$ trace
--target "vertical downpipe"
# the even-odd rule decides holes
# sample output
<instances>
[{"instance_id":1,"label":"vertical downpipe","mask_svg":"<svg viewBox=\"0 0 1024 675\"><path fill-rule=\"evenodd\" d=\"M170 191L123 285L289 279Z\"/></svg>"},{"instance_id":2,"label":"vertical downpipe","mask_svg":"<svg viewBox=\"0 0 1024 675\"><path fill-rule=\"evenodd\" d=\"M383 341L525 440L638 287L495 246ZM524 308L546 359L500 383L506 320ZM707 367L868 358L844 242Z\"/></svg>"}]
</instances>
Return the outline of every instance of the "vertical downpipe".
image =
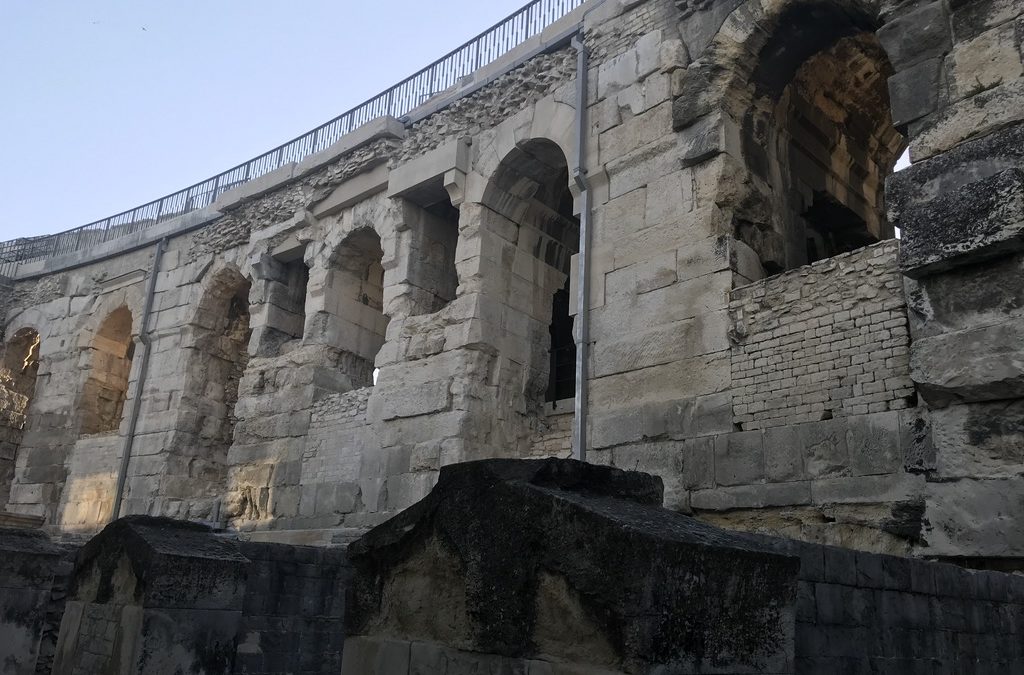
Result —
<instances>
[{"instance_id":1,"label":"vertical downpipe","mask_svg":"<svg viewBox=\"0 0 1024 675\"><path fill-rule=\"evenodd\" d=\"M128 427L121 457L114 500L110 518L111 522L120 517L127 477L127 473L133 447L144 390L148 373L151 350L150 322L157 280L163 255L167 248L168 238L163 238L157 244L147 286L139 338L143 350L137 382L131 408Z\"/></svg>"},{"instance_id":2,"label":"vertical downpipe","mask_svg":"<svg viewBox=\"0 0 1024 675\"><path fill-rule=\"evenodd\" d=\"M588 55L582 28L572 39L572 46L577 50L577 75L576 110L577 133L576 152L573 169L573 178L580 192L580 236L578 260L577 293L575 385L574 417L572 443L573 458L585 462L587 458L588 371L589 351L589 266L591 196L585 169L587 126Z\"/></svg>"}]
</instances>

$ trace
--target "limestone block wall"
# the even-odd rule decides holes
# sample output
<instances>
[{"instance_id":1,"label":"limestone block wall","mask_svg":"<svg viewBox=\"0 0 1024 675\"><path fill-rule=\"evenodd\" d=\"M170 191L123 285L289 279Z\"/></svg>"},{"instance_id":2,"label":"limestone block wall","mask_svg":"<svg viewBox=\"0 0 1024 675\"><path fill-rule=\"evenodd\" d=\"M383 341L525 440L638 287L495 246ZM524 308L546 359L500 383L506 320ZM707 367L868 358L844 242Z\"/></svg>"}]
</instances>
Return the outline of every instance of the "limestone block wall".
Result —
<instances>
[{"instance_id":1,"label":"limestone block wall","mask_svg":"<svg viewBox=\"0 0 1024 675\"><path fill-rule=\"evenodd\" d=\"M1024 582L1020 576L722 530L658 506L660 487L650 476L552 460L546 462L485 462L443 469L439 483L427 501L358 540L349 549L353 568L351 612L342 673L410 674L436 671L453 662L468 670L637 675L661 669L679 674L718 672L816 675L833 672L911 673L922 672L1012 673L1024 667L1019 624L1024 615ZM444 624L420 619L427 595L449 599ZM518 575L506 575L508 555L515 555ZM533 584L517 583L523 578L538 578ZM420 577L409 570L431 570ZM675 609L651 607L667 602Z\"/></svg>"},{"instance_id":2,"label":"limestone block wall","mask_svg":"<svg viewBox=\"0 0 1024 675\"><path fill-rule=\"evenodd\" d=\"M985 144L985 133L1011 133L1019 100L1019 45L1008 37L1021 18L1017 6L981 1L960 7L821 6L807 13L793 3L606 0L588 4L558 28L565 34L582 20L590 59L586 138L576 139L576 52L564 42L531 42L467 91L425 102L407 125L387 117L367 123L324 152L219 196L213 207L172 227L156 278L145 391L136 391L140 359L132 359L119 429L83 437L83 396L98 361L97 336L106 317L123 306L132 314L131 338L138 355L143 291L154 263L152 246L14 281L4 339L32 326L41 336L39 378L16 454L9 509L43 517L53 530L92 532L110 517L127 413L139 404L123 512L160 514L236 528L252 536L305 537L323 542L375 525L426 495L443 465L482 458L565 455L574 418L547 413L555 292L575 293L580 200L571 165L580 139L591 203L589 440L591 461L661 474L670 506L726 525L898 553L926 550L988 559L1017 551L1013 512L1019 440L1018 237L1014 229L1021 143ZM917 165L884 192L880 180L908 139ZM950 200L987 216L978 256L957 232L980 236ZM954 242L940 252L914 244L914 226ZM897 223L906 230L909 253L883 241ZM975 344L1001 345L968 359ZM847 252L805 268L803 263L839 251ZM901 272L914 277L905 300ZM559 325L578 321L577 307Z\"/></svg>"},{"instance_id":3,"label":"limestone block wall","mask_svg":"<svg viewBox=\"0 0 1024 675\"><path fill-rule=\"evenodd\" d=\"M88 502L88 528L94 527L108 517L112 484L109 471L120 432L115 430L82 438L88 406L81 401L89 381L105 361L97 356L98 335L107 317L123 308L132 315L131 336L137 336L142 305L142 286L152 257L149 250L122 255L116 266L96 265L75 274L61 274L15 285L14 307L7 315L7 335L12 336L27 328L39 332L39 365L35 388L20 443L7 509L23 513L44 516L57 527L62 521L61 505ZM80 442L103 457L96 465L79 458L74 466L75 448ZM136 364L128 373L127 389L130 398L138 373ZM81 520L77 514L69 519L69 529L77 528ZM92 499L100 493L107 495L105 502Z\"/></svg>"},{"instance_id":4,"label":"limestone block wall","mask_svg":"<svg viewBox=\"0 0 1024 675\"><path fill-rule=\"evenodd\" d=\"M903 409L914 406L916 395L910 376L909 350L910 342L902 277L896 261L898 241L892 240L848 254L842 255L732 291L730 306L734 346L731 353L734 422L743 431Z\"/></svg>"},{"instance_id":5,"label":"limestone block wall","mask_svg":"<svg viewBox=\"0 0 1024 675\"><path fill-rule=\"evenodd\" d=\"M801 559L796 608L795 673L811 673L851 671L910 673L939 669L970 672L1011 672L1024 666L1017 624L1024 611L1024 590L1018 576L989 572L974 572L953 566L827 547L802 545L793 547Z\"/></svg>"},{"instance_id":6,"label":"limestone block wall","mask_svg":"<svg viewBox=\"0 0 1024 675\"><path fill-rule=\"evenodd\" d=\"M899 264L908 281L912 341L911 374L930 413L935 448L931 470L933 482L926 515L933 526L926 551L933 555L993 560L990 564L1017 567L1010 559L1019 555L1016 532L1022 519L1020 466L1024 437L1022 426L1024 343L1021 339L1021 244L1024 221L1024 126L1024 58L1020 39L1024 8L1018 3L984 2L948 7L936 2L922 7L893 30L893 42L912 29L912 19L928 17L928 50L901 50L898 58L912 66L893 88L907 111L913 133L910 151L915 164L889 180L890 216L905 233Z\"/></svg>"},{"instance_id":7,"label":"limestone block wall","mask_svg":"<svg viewBox=\"0 0 1024 675\"><path fill-rule=\"evenodd\" d=\"M0 550L3 554L3 560L0 564L0 647L0 658L5 672L20 675L48 672L47 666L52 656L55 639L48 621L54 585L60 583L64 551L39 531L0 527Z\"/></svg>"},{"instance_id":8,"label":"limestone block wall","mask_svg":"<svg viewBox=\"0 0 1024 675\"><path fill-rule=\"evenodd\" d=\"M139 673L172 673L198 669L204 672L265 674L290 672L333 673L340 669L346 590L350 573L343 550L236 541L216 534L199 524L135 517L114 522L82 548L70 580L70 588L53 663L53 673L108 672ZM10 645L17 657L36 656L26 646ZM34 625L36 640L41 631Z\"/></svg>"}]
</instances>

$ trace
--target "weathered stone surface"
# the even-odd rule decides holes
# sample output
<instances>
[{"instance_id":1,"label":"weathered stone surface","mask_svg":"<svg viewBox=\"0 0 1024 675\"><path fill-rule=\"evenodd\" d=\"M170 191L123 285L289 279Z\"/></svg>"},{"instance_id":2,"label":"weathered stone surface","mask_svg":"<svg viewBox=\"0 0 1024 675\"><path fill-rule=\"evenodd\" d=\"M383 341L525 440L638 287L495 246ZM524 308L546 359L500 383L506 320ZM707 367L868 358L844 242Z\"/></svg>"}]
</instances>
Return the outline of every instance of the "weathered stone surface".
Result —
<instances>
[{"instance_id":1,"label":"weathered stone surface","mask_svg":"<svg viewBox=\"0 0 1024 675\"><path fill-rule=\"evenodd\" d=\"M889 59L898 70L927 59L942 56L951 49L952 43L947 6L940 2L931 2L897 19L888 22L877 33L878 37L885 49Z\"/></svg>"},{"instance_id":2,"label":"weathered stone surface","mask_svg":"<svg viewBox=\"0 0 1024 675\"><path fill-rule=\"evenodd\" d=\"M936 475L944 479L985 478L1005 478L1018 476L1024 468L1024 402L1014 400L964 404L933 411L931 415L933 431Z\"/></svg>"},{"instance_id":3,"label":"weathered stone surface","mask_svg":"<svg viewBox=\"0 0 1024 675\"><path fill-rule=\"evenodd\" d=\"M888 79L892 108L893 125L900 127L927 115L934 111L938 105L940 77L942 72L943 60L938 57L926 60L900 71Z\"/></svg>"},{"instance_id":4,"label":"weathered stone surface","mask_svg":"<svg viewBox=\"0 0 1024 675\"><path fill-rule=\"evenodd\" d=\"M917 278L965 265L975 264L1024 249L1024 169L1008 169L964 187L948 195L939 197L916 209L904 211L899 222L906 232L901 248L901 269L909 276Z\"/></svg>"},{"instance_id":5,"label":"weathered stone surface","mask_svg":"<svg viewBox=\"0 0 1024 675\"><path fill-rule=\"evenodd\" d=\"M1024 319L1024 252L994 260L984 265L955 269L937 276L927 277L918 281L907 279L909 318L914 339L919 340L938 335Z\"/></svg>"},{"instance_id":6,"label":"weathered stone surface","mask_svg":"<svg viewBox=\"0 0 1024 675\"><path fill-rule=\"evenodd\" d=\"M916 161L909 167L890 176L886 182L886 199L889 217L897 226L906 229L902 222L904 213L936 199L954 192L981 179L987 178L1007 169L1024 165L1024 124L1014 124L961 144L938 156Z\"/></svg>"},{"instance_id":7,"label":"weathered stone surface","mask_svg":"<svg viewBox=\"0 0 1024 675\"><path fill-rule=\"evenodd\" d=\"M719 668L786 670L789 659L786 644L797 560L773 553L756 539L725 533L659 508L661 481L648 476L565 461L489 461L444 468L437 486L428 498L351 545L350 552L355 571L353 611L348 618L351 638L400 632L404 639L438 643L450 648L524 659L542 652L548 660L632 673L647 672L660 663L682 673L707 663ZM744 569L757 576L756 584L732 586L725 581ZM713 601L701 588L730 588L728 600L717 593ZM346 662L346 673L358 671Z\"/></svg>"},{"instance_id":8,"label":"weathered stone surface","mask_svg":"<svg viewBox=\"0 0 1024 675\"><path fill-rule=\"evenodd\" d=\"M331 542L380 523L428 493L442 465L480 458L569 456L574 425L568 375L550 392L556 311L563 374L570 370L572 337L583 338L578 308L579 218L587 205L590 217L589 435L593 460L660 474L672 509L710 513L737 527L778 525L796 509L794 535L910 555L920 546L893 512L929 493L938 471L955 481L994 477L1013 466L1015 427L992 407L993 442L964 432L964 420L930 415L927 404L1018 395L1012 344L1024 315L1024 250L1012 224L1023 154L1020 3L1004 0L941 3L892 0L847 7L711 0L616 0L580 10L399 120L372 120L320 154L234 192L220 213L204 211L104 243L83 232L75 256L22 264L9 292L1 292L4 367L14 382L31 379L11 340L27 328L40 336L37 383L0 396L0 501L53 531L88 535L106 524L128 431L125 411L140 403L122 511L181 517L273 540ZM565 42L581 20L589 53L588 135L576 136L576 51ZM140 350L149 326L147 384L140 392L141 359L119 370L97 345ZM170 237L155 280L154 315L142 317L156 233ZM927 268L903 289L892 226L901 226L907 263ZM132 315L131 327L113 342L100 326L123 307ZM909 375L913 350L936 384L918 391ZM914 165L882 183L909 141ZM117 373L117 396L100 396L99 382Z\"/></svg>"},{"instance_id":9,"label":"weathered stone surface","mask_svg":"<svg viewBox=\"0 0 1024 675\"><path fill-rule=\"evenodd\" d=\"M205 526L159 518L131 517L113 522L82 549L72 578L53 673L225 673L278 672L337 673L341 666L342 626L348 577L347 559L340 549L315 549L279 544L243 542L216 533Z\"/></svg>"},{"instance_id":10,"label":"weathered stone surface","mask_svg":"<svg viewBox=\"0 0 1024 675\"><path fill-rule=\"evenodd\" d=\"M930 526L923 535L928 545L922 550L930 555L955 557L1017 557L1021 555L1021 547L1015 534L1024 510L1019 495L1024 483L1019 477L987 480L963 480L933 485L925 516Z\"/></svg>"},{"instance_id":11,"label":"weathered stone surface","mask_svg":"<svg viewBox=\"0 0 1024 675\"><path fill-rule=\"evenodd\" d=\"M955 401L983 401L1024 397L1024 321L1019 320L994 325L962 330L924 338L917 342L911 360L912 376L920 392L933 407L941 407Z\"/></svg>"},{"instance_id":12,"label":"weathered stone surface","mask_svg":"<svg viewBox=\"0 0 1024 675\"><path fill-rule=\"evenodd\" d=\"M39 531L8 528L0 528L0 661L2 672L14 675L27 675L45 670L45 665L41 660L42 653L53 648L45 644L46 619L50 606L53 587L64 550L50 542L49 538Z\"/></svg>"}]
</instances>

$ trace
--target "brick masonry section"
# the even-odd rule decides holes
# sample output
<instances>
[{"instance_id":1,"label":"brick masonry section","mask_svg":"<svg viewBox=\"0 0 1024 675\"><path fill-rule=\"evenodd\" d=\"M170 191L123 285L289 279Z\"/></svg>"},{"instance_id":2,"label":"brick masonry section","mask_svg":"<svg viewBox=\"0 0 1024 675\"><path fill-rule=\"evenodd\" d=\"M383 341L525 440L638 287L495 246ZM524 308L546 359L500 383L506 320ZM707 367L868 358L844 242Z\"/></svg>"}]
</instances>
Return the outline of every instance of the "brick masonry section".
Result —
<instances>
[{"instance_id":1,"label":"brick masonry section","mask_svg":"<svg viewBox=\"0 0 1024 675\"><path fill-rule=\"evenodd\" d=\"M734 386L734 422L745 431L909 408L915 394L909 372L909 332L903 283L896 261L900 242L891 240L812 264L732 291L730 305L733 346L731 354L732 379Z\"/></svg>"}]
</instances>

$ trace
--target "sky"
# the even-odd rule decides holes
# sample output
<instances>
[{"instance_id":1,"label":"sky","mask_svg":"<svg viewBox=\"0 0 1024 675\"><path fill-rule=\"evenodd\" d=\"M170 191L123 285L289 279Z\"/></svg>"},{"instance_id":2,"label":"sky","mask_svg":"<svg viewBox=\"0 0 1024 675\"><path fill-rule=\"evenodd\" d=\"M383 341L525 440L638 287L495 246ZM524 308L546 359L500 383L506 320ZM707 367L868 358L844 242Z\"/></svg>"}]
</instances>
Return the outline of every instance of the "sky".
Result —
<instances>
[{"instance_id":1,"label":"sky","mask_svg":"<svg viewBox=\"0 0 1024 675\"><path fill-rule=\"evenodd\" d=\"M386 3L358 0L0 0L0 204L0 241L61 231L92 222L174 192L250 159L321 124L372 97L454 49L526 4L526 0L390 0Z\"/></svg>"}]
</instances>

